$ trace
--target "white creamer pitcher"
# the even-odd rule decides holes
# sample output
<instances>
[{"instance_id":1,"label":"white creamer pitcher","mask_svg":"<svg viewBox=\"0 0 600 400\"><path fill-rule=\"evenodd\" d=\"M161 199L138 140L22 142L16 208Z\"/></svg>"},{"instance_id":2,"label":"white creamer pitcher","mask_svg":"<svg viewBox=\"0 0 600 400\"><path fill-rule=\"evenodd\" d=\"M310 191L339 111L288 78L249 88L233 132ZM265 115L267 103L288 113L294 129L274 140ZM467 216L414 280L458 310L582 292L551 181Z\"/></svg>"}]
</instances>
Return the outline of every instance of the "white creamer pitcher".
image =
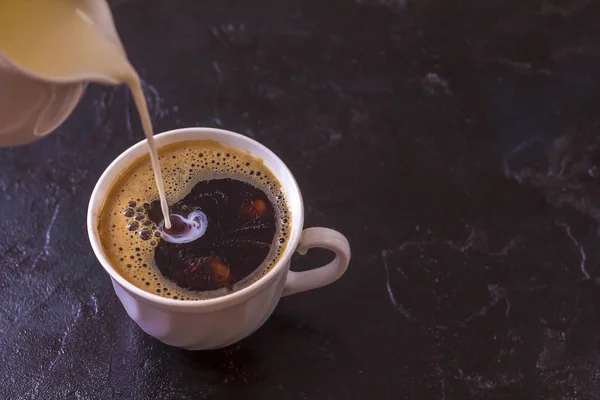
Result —
<instances>
[{"instance_id":1,"label":"white creamer pitcher","mask_svg":"<svg viewBox=\"0 0 600 400\"><path fill-rule=\"evenodd\" d=\"M125 53L114 25L110 10L105 0L9 0L0 2L0 74L0 147L26 144L35 141L56 129L71 113L80 99L89 81L113 84L121 83L112 77L104 75L101 71L86 67L85 62L78 71L70 70L60 74L45 74L30 61L36 55L38 64L43 57L52 57L56 49L62 50L65 42L60 40L62 34L69 41L64 21L79 18L78 24L85 23L108 43L119 50L126 61ZM68 2L69 11L54 15L51 8L60 2ZM60 57L60 51L56 51L56 57ZM44 32L52 33L45 36Z\"/></svg>"}]
</instances>

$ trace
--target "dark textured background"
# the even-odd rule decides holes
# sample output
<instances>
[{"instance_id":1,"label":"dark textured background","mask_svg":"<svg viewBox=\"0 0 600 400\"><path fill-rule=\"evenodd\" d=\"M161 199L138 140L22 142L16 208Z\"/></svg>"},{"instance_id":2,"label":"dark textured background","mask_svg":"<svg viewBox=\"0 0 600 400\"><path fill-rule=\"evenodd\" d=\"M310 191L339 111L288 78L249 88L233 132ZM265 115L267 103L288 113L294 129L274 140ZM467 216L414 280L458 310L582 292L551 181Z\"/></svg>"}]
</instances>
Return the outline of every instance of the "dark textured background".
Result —
<instances>
[{"instance_id":1,"label":"dark textured background","mask_svg":"<svg viewBox=\"0 0 600 400\"><path fill-rule=\"evenodd\" d=\"M221 126L258 139L279 154L295 174L305 195L307 226L326 225L347 234L355 255L345 277L330 287L284 299L266 325L245 341L226 349L196 354L168 347L144 334L126 315L88 244L84 215L93 186L106 165L143 135L129 96L124 88L91 86L73 116L52 136L27 147L0 150L0 397L4 399L364 399L371 394L379 399L600 399L600 248L598 241L600 214L599 79L600 55L600 1L583 0L431 0L139 1L112 1L116 22L131 59L143 78L157 131L189 126ZM317 252L295 263L297 269L328 260L330 254Z\"/></svg>"}]
</instances>

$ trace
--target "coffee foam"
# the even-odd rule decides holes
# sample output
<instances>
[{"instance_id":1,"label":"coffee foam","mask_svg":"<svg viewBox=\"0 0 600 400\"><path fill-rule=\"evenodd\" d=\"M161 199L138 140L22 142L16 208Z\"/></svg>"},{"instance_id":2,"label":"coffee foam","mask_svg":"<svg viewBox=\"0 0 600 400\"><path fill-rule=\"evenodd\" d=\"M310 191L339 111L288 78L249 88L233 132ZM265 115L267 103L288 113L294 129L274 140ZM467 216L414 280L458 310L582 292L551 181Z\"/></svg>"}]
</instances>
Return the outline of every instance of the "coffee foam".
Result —
<instances>
[{"instance_id":1,"label":"coffee foam","mask_svg":"<svg viewBox=\"0 0 600 400\"><path fill-rule=\"evenodd\" d=\"M233 285L232 289L199 292L180 288L161 274L154 262L154 249L161 239L159 228L147 218L148 205L158 199L150 157L146 155L133 162L114 182L101 208L98 220L98 231L104 252L113 267L127 280L143 290L163 297L184 300L200 300L217 297L245 287L264 276L275 264L287 246L291 217L288 211L287 200L279 182L262 161L244 152L227 147L217 142L205 140L181 142L161 148L159 152L168 203L172 204L184 198L197 183L203 180L230 178L246 182L262 190L269 198L275 210L277 231L269 253L262 265L245 279Z\"/></svg>"}]
</instances>

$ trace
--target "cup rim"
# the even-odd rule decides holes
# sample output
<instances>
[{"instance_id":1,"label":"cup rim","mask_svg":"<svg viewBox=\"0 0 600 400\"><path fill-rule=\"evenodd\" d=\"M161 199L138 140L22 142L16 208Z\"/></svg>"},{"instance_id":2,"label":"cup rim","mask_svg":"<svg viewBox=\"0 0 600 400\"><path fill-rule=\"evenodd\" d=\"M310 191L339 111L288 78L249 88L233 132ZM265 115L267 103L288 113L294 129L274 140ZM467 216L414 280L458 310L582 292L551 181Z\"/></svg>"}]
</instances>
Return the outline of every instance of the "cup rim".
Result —
<instances>
[{"instance_id":1,"label":"cup rim","mask_svg":"<svg viewBox=\"0 0 600 400\"><path fill-rule=\"evenodd\" d=\"M92 192L88 206L87 219L87 227L88 235L94 254L102 266L112 279L130 293L145 301L165 307L191 311L236 304L244 301L264 290L270 282L274 280L287 265L296 249L301 236L304 219L304 209L302 195L299 187L292 173L282 160L271 150L259 142L246 136L227 130L205 127L178 128L154 135L158 150L165 145L192 140L212 140L220 142L219 138L228 137L243 142L250 143L259 149L260 153L251 155L261 158L266 155L278 165L279 174L269 167L274 176L278 179L290 202L291 197L295 196L299 206L295 216L290 208L292 222L288 245L274 266L263 276L242 289L214 298L202 300L190 300L170 299L145 291L130 282L117 272L105 255L97 230L97 217L103 202L103 198L114 183L120 173L141 156L137 154L140 148L147 145L147 139L142 140L128 148L110 163L98 180ZM248 151L240 146L223 143L223 145L242 151ZM175 135L182 135L181 139L166 143L167 139ZM285 184L280 181L283 174L287 175ZM209 137L193 138L195 134L210 136Z\"/></svg>"}]
</instances>

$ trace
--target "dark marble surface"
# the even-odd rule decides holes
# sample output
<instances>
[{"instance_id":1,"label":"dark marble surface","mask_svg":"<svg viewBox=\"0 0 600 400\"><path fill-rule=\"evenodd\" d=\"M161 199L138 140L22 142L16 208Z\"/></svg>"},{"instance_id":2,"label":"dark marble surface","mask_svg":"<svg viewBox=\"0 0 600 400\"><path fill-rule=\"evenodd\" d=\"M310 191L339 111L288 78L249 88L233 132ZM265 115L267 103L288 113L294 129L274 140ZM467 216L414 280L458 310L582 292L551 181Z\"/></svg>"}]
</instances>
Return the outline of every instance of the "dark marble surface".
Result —
<instances>
[{"instance_id":1,"label":"dark marble surface","mask_svg":"<svg viewBox=\"0 0 600 400\"><path fill-rule=\"evenodd\" d=\"M363 399L370 395L380 399L600 399L600 248L598 241L600 214L600 142L599 138L600 2L588 0L505 0L209 1L112 1L116 22L132 60L144 79L157 131L188 126L226 127L257 139L278 153L294 172L305 195L307 226L329 226L347 234L354 252L348 273L333 286L283 299L270 320L250 338L224 350L196 353L171 348L146 335L128 318L90 248L85 229L86 203L101 172L118 154L143 137L125 88L91 86L74 115L53 135L29 147L0 149L0 397L8 399ZM294 268L301 269L328 260L330 254L315 252L297 260Z\"/></svg>"}]
</instances>

